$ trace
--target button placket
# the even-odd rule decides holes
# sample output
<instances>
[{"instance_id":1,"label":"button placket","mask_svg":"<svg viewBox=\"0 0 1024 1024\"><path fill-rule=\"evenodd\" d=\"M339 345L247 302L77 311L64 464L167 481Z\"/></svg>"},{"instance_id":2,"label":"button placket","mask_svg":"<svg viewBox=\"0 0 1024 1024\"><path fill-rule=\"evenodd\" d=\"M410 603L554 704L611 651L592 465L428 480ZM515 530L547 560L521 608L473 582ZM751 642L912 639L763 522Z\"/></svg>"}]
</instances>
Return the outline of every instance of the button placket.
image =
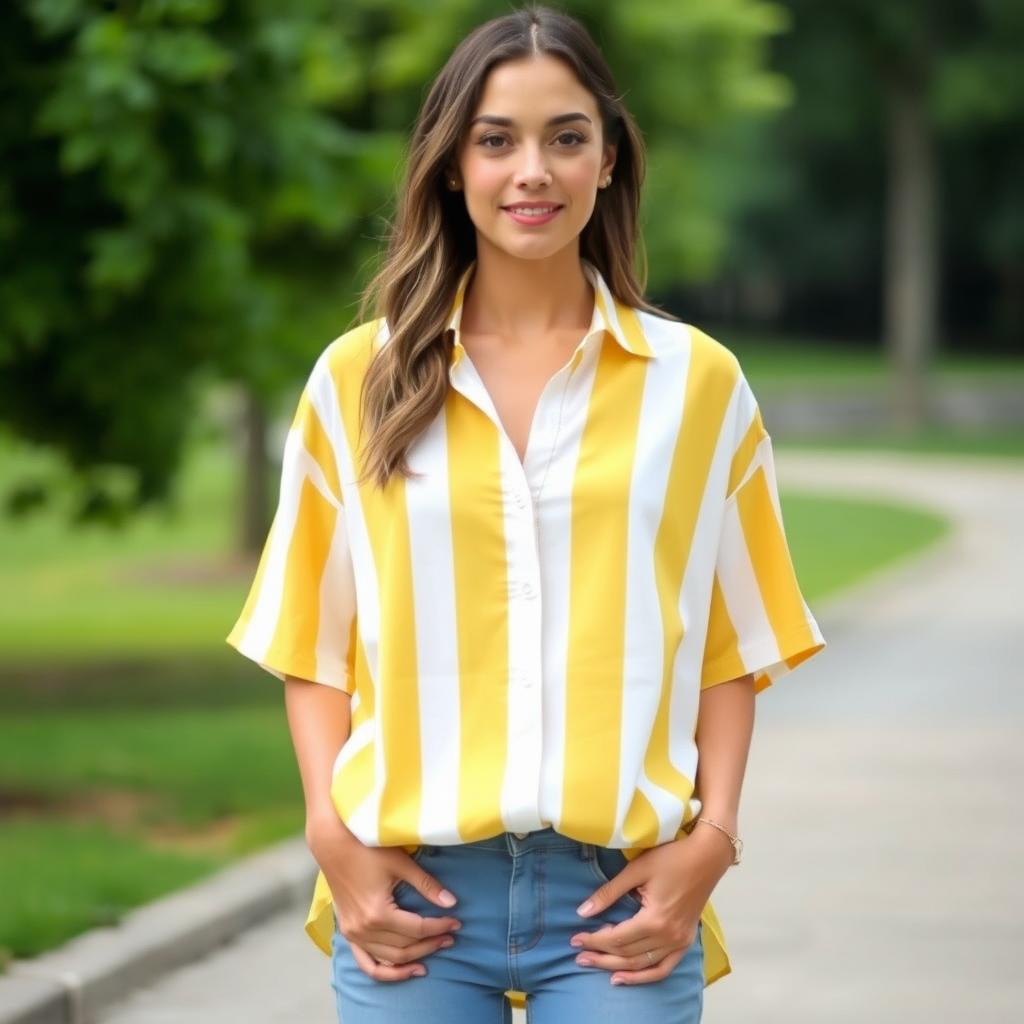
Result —
<instances>
[{"instance_id":1,"label":"button placket","mask_svg":"<svg viewBox=\"0 0 1024 1024\"><path fill-rule=\"evenodd\" d=\"M511 455L506 496L509 515L507 541L510 618L515 624L515 642L511 645L509 669L511 736L508 806L512 820L521 825L539 815L538 799L543 763L543 602L540 549L540 498L555 455L574 361L556 374L542 392L534 416L525 461L520 461L506 435L503 439Z\"/></svg>"}]
</instances>

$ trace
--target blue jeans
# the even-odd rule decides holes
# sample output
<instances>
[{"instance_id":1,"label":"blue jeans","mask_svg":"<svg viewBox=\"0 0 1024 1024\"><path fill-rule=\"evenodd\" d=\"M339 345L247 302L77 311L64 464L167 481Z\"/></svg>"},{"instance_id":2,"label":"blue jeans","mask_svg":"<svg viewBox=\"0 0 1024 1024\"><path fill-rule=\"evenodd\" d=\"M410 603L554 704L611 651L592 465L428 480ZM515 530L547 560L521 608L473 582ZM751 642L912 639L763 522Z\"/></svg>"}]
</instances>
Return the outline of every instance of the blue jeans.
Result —
<instances>
[{"instance_id":1,"label":"blue jeans","mask_svg":"<svg viewBox=\"0 0 1024 1024\"><path fill-rule=\"evenodd\" d=\"M455 845L422 845L413 858L459 898L449 911L432 903L403 879L394 887L397 906L424 916L454 916L462 922L453 946L420 957L428 974L399 981L376 981L356 964L348 942L336 927L333 938L332 979L341 1024L510 1024L513 1018L506 989L527 993L527 1021L535 1024L697 1024L701 1019L704 989L702 924L688 950L666 979L634 985L611 986L612 970L575 963L580 950L569 945L571 935L629 919L643 906L632 891L604 911L583 919L575 910L600 884L619 872L628 861L620 850L575 841L548 828L520 838L509 832L481 841Z\"/></svg>"}]
</instances>

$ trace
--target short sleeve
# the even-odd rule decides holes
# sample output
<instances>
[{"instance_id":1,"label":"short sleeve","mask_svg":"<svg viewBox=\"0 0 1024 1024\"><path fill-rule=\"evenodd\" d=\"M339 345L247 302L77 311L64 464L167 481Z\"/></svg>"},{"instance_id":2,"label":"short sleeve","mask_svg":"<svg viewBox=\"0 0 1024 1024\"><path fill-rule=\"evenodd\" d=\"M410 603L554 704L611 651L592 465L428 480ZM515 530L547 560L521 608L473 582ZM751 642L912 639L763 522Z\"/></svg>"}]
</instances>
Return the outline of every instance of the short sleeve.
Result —
<instances>
[{"instance_id":1,"label":"short sleeve","mask_svg":"<svg viewBox=\"0 0 1024 1024\"><path fill-rule=\"evenodd\" d=\"M755 693L763 690L827 646L822 633L801 592L787 542L777 488L772 442L747 384L741 378L740 410L747 409L740 441L733 456L729 492L725 500L713 584L701 679L702 689L753 673Z\"/></svg>"},{"instance_id":2,"label":"short sleeve","mask_svg":"<svg viewBox=\"0 0 1024 1024\"><path fill-rule=\"evenodd\" d=\"M279 679L291 675L353 693L356 610L354 578L336 454L336 401L332 392L334 386L326 359L320 358L301 394L284 446L278 503L251 587L239 617L226 642Z\"/></svg>"}]
</instances>

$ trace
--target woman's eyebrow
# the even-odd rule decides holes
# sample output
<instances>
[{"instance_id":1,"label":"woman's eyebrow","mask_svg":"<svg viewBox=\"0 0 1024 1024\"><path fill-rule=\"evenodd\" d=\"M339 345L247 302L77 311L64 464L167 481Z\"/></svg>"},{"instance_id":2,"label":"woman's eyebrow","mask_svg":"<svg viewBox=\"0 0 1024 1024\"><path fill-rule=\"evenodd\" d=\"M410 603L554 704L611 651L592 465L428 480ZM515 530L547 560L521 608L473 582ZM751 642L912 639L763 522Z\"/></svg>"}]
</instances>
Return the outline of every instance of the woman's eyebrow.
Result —
<instances>
[{"instance_id":1,"label":"woman's eyebrow","mask_svg":"<svg viewBox=\"0 0 1024 1024\"><path fill-rule=\"evenodd\" d=\"M470 127L479 122L502 126L512 126L516 124L512 118L494 115L481 115L470 121ZM574 112L554 116L547 121L545 127L572 121L581 120L592 123L590 118L582 112Z\"/></svg>"}]
</instances>

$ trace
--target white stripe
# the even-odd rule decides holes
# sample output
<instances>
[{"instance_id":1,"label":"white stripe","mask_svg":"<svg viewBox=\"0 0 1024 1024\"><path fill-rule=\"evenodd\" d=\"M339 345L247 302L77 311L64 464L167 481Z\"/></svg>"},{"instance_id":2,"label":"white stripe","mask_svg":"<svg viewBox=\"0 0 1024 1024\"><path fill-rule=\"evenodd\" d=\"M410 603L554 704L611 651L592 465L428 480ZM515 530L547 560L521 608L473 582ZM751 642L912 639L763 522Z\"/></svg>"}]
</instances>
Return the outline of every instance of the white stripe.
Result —
<instances>
[{"instance_id":1,"label":"white stripe","mask_svg":"<svg viewBox=\"0 0 1024 1024\"><path fill-rule=\"evenodd\" d=\"M784 534L784 523L778 495L778 487L775 470L772 439L770 435L766 435L759 444L753 462L755 470L759 464L765 474L768 493L780 528Z\"/></svg>"},{"instance_id":2,"label":"white stripe","mask_svg":"<svg viewBox=\"0 0 1024 1024\"><path fill-rule=\"evenodd\" d=\"M543 668L545 689L543 715L544 755L539 793L541 819L559 829L561 825L565 764L566 696L571 582L572 524L572 498L577 464L602 346L615 343L605 337L603 330L586 338L581 360L570 380L566 396L558 442L540 498L540 516L543 522L539 535L541 578L545 604L545 660Z\"/></svg>"},{"instance_id":3,"label":"white stripe","mask_svg":"<svg viewBox=\"0 0 1024 1024\"><path fill-rule=\"evenodd\" d=\"M725 411L697 517L689 559L685 568L679 595L679 610L684 632L673 664L673 694L670 717L670 748L673 762L688 777L695 780L698 764L698 751L694 742L700 698L700 688L714 574L720 535L722 499L728 488L728 479L736 443L734 428L741 396L741 386L737 380ZM699 813L699 802L695 796L691 801L692 814L684 814L684 822Z\"/></svg>"},{"instance_id":4,"label":"white stripe","mask_svg":"<svg viewBox=\"0 0 1024 1024\"><path fill-rule=\"evenodd\" d=\"M446 417L444 408L410 447L406 457L413 472L424 476L406 480L416 638L422 781L420 834L436 844L456 844L464 841L458 830L459 755L461 726L457 621L451 512L449 494Z\"/></svg>"},{"instance_id":5,"label":"white stripe","mask_svg":"<svg viewBox=\"0 0 1024 1024\"><path fill-rule=\"evenodd\" d=\"M660 823L658 843L674 838L682 807L678 796L662 789L646 776L644 762L662 691L665 623L661 614L655 562L650 553L663 518L673 519L673 511L665 507L670 470L684 411L690 352L688 340L673 322L650 317L641 321L649 340L654 337L660 356L657 364L648 361L637 427L636 450L630 487L627 543L625 649L623 672L621 755L615 845L629 845L621 829L638 785L651 804Z\"/></svg>"},{"instance_id":6,"label":"white stripe","mask_svg":"<svg viewBox=\"0 0 1024 1024\"><path fill-rule=\"evenodd\" d=\"M359 629L363 644L368 674L375 689L378 683L380 620L379 595L377 572L358 489L355 483L356 474L341 415L336 385L318 390L324 402L324 425L330 436L337 439L334 445L339 466L357 600ZM372 719L375 743L375 787L370 798L361 805L358 821L346 823L365 845L379 845L379 803L383 774L383 745L380 734L381 718L378 712Z\"/></svg>"},{"instance_id":7,"label":"white stripe","mask_svg":"<svg viewBox=\"0 0 1024 1024\"><path fill-rule=\"evenodd\" d=\"M317 677L343 681L347 669L347 661L351 624L356 613L355 586L350 553L345 508L338 506L336 522L320 585L318 630L316 645Z\"/></svg>"},{"instance_id":8,"label":"white stripe","mask_svg":"<svg viewBox=\"0 0 1024 1024\"><path fill-rule=\"evenodd\" d=\"M338 412L336 386L330 371L329 354L332 350L328 348L318 361L307 385L307 391L310 402L318 416L321 427L330 443L335 473L340 485L347 478L339 455L340 451L346 447L344 427L340 420Z\"/></svg>"},{"instance_id":9,"label":"white stripe","mask_svg":"<svg viewBox=\"0 0 1024 1024\"><path fill-rule=\"evenodd\" d=\"M630 347L618 318L614 297L600 274L589 261L582 261L584 272L595 288L595 292L600 294L605 309L603 313L595 300L595 309L599 317L606 322L607 329L625 342L626 347Z\"/></svg>"},{"instance_id":10,"label":"white stripe","mask_svg":"<svg viewBox=\"0 0 1024 1024\"><path fill-rule=\"evenodd\" d=\"M758 637L758 648L769 642L778 658L777 646L772 639L774 634L761 597L758 583L743 533L736 501L725 503L719 564L719 573L723 599L737 632L741 656L745 642Z\"/></svg>"},{"instance_id":11,"label":"white stripe","mask_svg":"<svg viewBox=\"0 0 1024 1024\"><path fill-rule=\"evenodd\" d=\"M302 484L308 479L324 499L335 509L340 509L341 505L334 495L318 462L305 446L301 429L289 431L286 447L294 450L290 456L286 455L288 466L285 470L289 479L288 486L301 494Z\"/></svg>"},{"instance_id":12,"label":"white stripe","mask_svg":"<svg viewBox=\"0 0 1024 1024\"><path fill-rule=\"evenodd\" d=\"M284 468L274 526L271 533L269 550L256 603L240 645L246 654L263 664L275 633L281 610L288 556L298 514L301 489L294 486L294 479L288 468L295 448L295 432L289 432L283 458Z\"/></svg>"}]
</instances>

